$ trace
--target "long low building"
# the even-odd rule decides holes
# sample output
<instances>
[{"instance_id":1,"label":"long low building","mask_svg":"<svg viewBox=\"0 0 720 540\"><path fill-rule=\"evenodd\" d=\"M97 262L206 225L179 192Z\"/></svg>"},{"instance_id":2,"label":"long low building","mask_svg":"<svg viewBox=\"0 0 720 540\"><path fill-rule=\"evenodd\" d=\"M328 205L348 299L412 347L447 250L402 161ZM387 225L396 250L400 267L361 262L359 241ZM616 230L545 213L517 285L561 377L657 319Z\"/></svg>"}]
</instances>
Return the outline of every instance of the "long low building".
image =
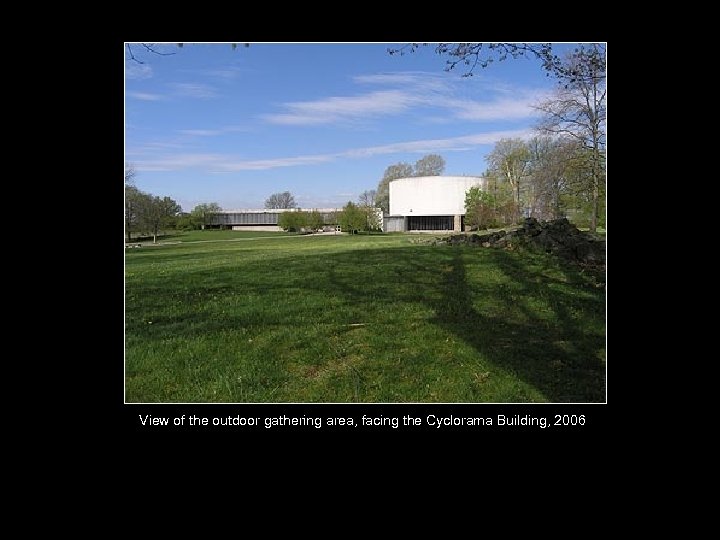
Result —
<instances>
[{"instance_id":1,"label":"long low building","mask_svg":"<svg viewBox=\"0 0 720 540\"><path fill-rule=\"evenodd\" d=\"M281 230L278 224L279 215L286 212L311 212L316 210L322 215L325 226L336 226L338 213L342 211L342 208L329 208L307 209L294 208L292 209L248 209L221 211L213 215L210 220L209 226L213 228L228 228L234 230L277 231Z\"/></svg>"},{"instance_id":2,"label":"long low building","mask_svg":"<svg viewBox=\"0 0 720 540\"><path fill-rule=\"evenodd\" d=\"M465 215L465 199L467 191L476 185L484 189L487 185L487 179L477 176L426 176L396 179L389 183L389 214L384 217L383 229L387 232L410 231L461 231L465 229L464 219Z\"/></svg>"}]
</instances>

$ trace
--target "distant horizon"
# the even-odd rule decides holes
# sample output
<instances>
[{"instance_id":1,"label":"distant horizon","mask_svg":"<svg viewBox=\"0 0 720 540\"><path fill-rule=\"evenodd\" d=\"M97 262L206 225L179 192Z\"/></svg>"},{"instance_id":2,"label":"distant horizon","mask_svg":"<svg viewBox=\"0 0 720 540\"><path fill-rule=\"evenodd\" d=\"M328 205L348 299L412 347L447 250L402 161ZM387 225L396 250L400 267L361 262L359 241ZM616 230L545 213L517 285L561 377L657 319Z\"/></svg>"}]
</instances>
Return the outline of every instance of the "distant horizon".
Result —
<instances>
[{"instance_id":1,"label":"distant horizon","mask_svg":"<svg viewBox=\"0 0 720 540\"><path fill-rule=\"evenodd\" d=\"M449 73L443 70L445 60L428 47L404 56L389 55L386 50L399 44L253 44L233 50L229 44L158 45L158 50L171 56L154 55L135 48L143 64L125 59L125 160L136 169L135 185L142 191L175 199L186 213L199 203L217 202L224 211L263 209L265 201L272 193L290 191L301 209L342 208L349 201L356 202L363 191L376 189L387 167L399 162L414 163L428 153L438 153L447 161L444 176L483 176L487 168L485 158L499 138L532 137L537 118L533 107L557 85L553 78L546 76L539 61L528 59L511 59L475 70L473 77L462 77L462 66ZM560 46L559 51L572 48L572 43Z\"/></svg>"}]
</instances>

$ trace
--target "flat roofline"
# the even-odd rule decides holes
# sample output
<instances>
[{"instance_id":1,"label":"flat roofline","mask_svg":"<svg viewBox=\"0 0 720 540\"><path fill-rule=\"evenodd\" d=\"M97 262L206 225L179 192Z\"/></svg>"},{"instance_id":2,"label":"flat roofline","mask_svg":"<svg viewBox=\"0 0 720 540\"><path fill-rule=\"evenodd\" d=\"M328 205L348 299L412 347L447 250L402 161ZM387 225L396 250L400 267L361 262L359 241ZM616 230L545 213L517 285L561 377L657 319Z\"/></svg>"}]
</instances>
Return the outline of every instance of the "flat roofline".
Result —
<instances>
[{"instance_id":1,"label":"flat roofline","mask_svg":"<svg viewBox=\"0 0 720 540\"><path fill-rule=\"evenodd\" d=\"M342 208L293 208L289 209L243 209L223 210L215 213L218 214L241 213L281 213L291 211L289 212L308 211L317 211L322 213L342 211Z\"/></svg>"}]
</instances>

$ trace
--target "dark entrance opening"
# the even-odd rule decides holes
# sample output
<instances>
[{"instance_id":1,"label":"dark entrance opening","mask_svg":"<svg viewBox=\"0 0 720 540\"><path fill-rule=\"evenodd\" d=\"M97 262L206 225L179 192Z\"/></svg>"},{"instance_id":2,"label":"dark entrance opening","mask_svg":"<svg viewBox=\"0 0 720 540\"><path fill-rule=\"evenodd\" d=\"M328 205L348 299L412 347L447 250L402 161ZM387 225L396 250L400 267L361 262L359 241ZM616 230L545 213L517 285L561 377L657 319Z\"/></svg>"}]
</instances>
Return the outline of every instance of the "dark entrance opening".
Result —
<instances>
[{"instance_id":1,"label":"dark entrance opening","mask_svg":"<svg viewBox=\"0 0 720 540\"><path fill-rule=\"evenodd\" d=\"M453 230L454 226L454 216L409 216L407 230Z\"/></svg>"}]
</instances>

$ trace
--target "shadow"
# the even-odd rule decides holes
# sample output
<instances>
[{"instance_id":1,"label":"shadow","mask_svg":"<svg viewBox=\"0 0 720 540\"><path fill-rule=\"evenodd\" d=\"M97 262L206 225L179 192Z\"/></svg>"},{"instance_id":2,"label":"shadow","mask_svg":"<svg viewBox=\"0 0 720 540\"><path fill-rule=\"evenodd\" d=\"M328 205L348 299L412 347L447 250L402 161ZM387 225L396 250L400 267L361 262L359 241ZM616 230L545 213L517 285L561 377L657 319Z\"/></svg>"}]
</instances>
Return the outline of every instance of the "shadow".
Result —
<instances>
[{"instance_id":1,"label":"shadow","mask_svg":"<svg viewBox=\"0 0 720 540\"><path fill-rule=\"evenodd\" d=\"M267 381L266 387L279 388L286 383L288 358L297 363L311 385L323 377L345 381L346 391L336 401L368 401L368 394L387 401L433 401L423 389L430 373L440 383L449 361L431 340L453 337L468 346L484 364L516 377L553 402L605 402L605 362L604 292L594 276L564 265L551 256L462 246L429 246L415 245L363 248L350 243L339 253L336 246L269 254L242 251L221 253L199 265L183 267L200 252L154 255L157 264L180 260L180 268L168 277L157 273L126 285L126 330L132 345L145 343L158 348L178 337L200 337L209 342L242 335L241 344L263 332L292 340L278 349L274 343L265 344L268 354L279 354L275 378ZM482 386L471 381L456 383L466 376L465 372L446 384L467 384L465 395L476 401L488 401ZM384 389L367 387L377 383L402 386L405 392L400 400ZM422 345L414 346L412 331L424 332ZM283 330L299 328L308 330L295 333ZM375 362L381 352L386 363ZM404 331L392 331L402 324Z\"/></svg>"},{"instance_id":2,"label":"shadow","mask_svg":"<svg viewBox=\"0 0 720 540\"><path fill-rule=\"evenodd\" d=\"M502 250L491 250L487 255L512 282L506 286L499 286L494 293L486 290L477 291L468 283L464 259L474 257L473 247L455 249L451 271L446 274L442 299L434 304L437 315L432 322L455 334L498 367L513 373L539 390L551 402L605 402L605 367L598 355L605 345L605 332L598 329L588 332L589 323L582 314L603 312L604 303L596 294L578 297L552 285L571 285L595 288L594 282L546 257L535 257L543 264L532 269L520 263L520 259ZM474 300L478 294L494 294L501 307L494 315L490 310L478 311ZM564 280L551 279L545 274L550 266L563 268ZM545 306L531 306L527 300L545 297ZM541 310L547 306L554 317L541 317Z\"/></svg>"}]
</instances>

